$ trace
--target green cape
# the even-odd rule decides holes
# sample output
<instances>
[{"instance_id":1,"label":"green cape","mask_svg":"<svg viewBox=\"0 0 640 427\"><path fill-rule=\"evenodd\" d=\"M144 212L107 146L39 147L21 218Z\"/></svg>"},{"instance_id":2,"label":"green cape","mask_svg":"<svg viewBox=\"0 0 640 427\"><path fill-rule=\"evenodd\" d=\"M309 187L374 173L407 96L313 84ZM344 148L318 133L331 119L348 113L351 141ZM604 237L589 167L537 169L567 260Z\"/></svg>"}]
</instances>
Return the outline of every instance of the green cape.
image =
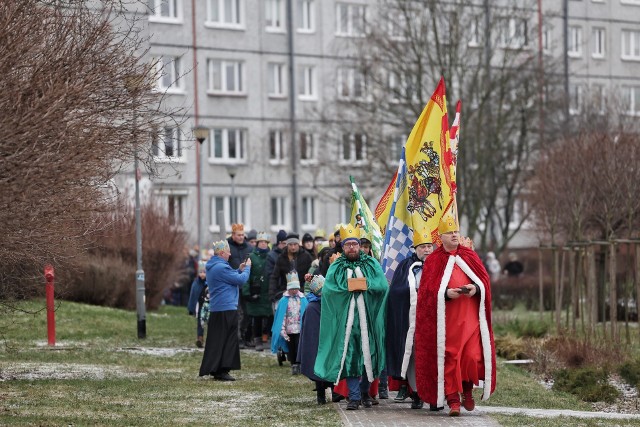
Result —
<instances>
[{"instance_id":1,"label":"green cape","mask_svg":"<svg viewBox=\"0 0 640 427\"><path fill-rule=\"evenodd\" d=\"M319 347L314 369L316 375L327 381L336 382L341 378L366 375L361 339L359 314L357 303L354 312L354 320L343 369L338 379L343 352L350 299L360 292L349 292L347 286L347 268L354 270L358 265L367 281L367 291L363 293L365 306L373 375L377 378L385 366L385 324L388 283L379 263L373 258L360 251L360 260L348 261L344 255L340 256L329 268L322 291L322 307L320 325Z\"/></svg>"}]
</instances>

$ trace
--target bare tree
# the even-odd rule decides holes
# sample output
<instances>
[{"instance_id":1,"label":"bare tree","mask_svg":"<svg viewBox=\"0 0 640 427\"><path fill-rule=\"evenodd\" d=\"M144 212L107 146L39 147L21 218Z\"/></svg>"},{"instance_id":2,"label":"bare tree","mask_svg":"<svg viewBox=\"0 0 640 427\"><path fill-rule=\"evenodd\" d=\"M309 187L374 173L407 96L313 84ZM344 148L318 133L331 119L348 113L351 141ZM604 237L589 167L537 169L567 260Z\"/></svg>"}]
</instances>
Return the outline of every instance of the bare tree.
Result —
<instances>
[{"instance_id":1,"label":"bare tree","mask_svg":"<svg viewBox=\"0 0 640 427\"><path fill-rule=\"evenodd\" d=\"M352 54L351 64L337 70L338 100L329 114L341 118L345 126L336 126L337 132L355 128L367 133L368 152L373 158L373 168L363 173L371 184L383 189L396 166L400 153L389 148L404 141L442 75L447 83L448 111L452 113L457 99L463 99L460 148L457 166L459 211L468 224L468 233L479 237L478 246L501 251L519 230L527 215L516 216L514 210L531 172L531 162L538 148L540 119L539 110L543 90L554 83L554 64L548 60L544 68L545 78L540 78L537 43L533 41L537 25L535 2L526 3L510 1L496 3L471 1L456 2L385 0L378 3L377 14L367 17L365 37L352 39L334 47ZM555 104L552 96L545 96L547 126L552 129Z\"/></svg>"},{"instance_id":2,"label":"bare tree","mask_svg":"<svg viewBox=\"0 0 640 427\"><path fill-rule=\"evenodd\" d=\"M115 0L83 1L0 0L0 54L3 58L0 67L0 179L2 206L0 215L3 231L0 235L0 298L16 297L17 284L28 275L40 270L47 261L61 266L87 247L91 233L103 226L94 214L112 209L115 198L109 190L112 177L138 152L148 150L149 133L168 119L157 110L159 99L152 89L156 78L151 71L154 66L145 62L144 40L133 14L126 14L124 2Z\"/></svg>"}]
</instances>

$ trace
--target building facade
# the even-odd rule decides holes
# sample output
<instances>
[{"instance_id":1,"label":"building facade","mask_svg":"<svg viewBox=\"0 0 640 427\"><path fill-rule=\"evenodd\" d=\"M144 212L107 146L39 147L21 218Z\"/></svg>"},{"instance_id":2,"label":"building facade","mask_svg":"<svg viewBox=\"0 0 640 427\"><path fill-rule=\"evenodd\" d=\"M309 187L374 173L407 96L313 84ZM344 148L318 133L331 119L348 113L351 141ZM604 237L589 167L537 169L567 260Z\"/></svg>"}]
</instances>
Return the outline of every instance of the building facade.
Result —
<instances>
[{"instance_id":1,"label":"building facade","mask_svg":"<svg viewBox=\"0 0 640 427\"><path fill-rule=\"evenodd\" d=\"M336 135L325 113L337 97L357 97L366 85L359 74L344 67L358 57L348 41L363 37L367 18L375 14L377 0L149 0L144 23L149 35L149 58L159 65L158 91L164 94L163 104L184 110L184 119L163 129L150 142L152 154L159 167L160 178L143 179L142 186L171 217L175 225L189 233L192 243L201 242L206 246L235 222L242 222L249 228L274 232L281 229L312 233L318 229L332 231L336 223L347 221L350 195L349 174L353 174L373 209L385 188L369 186L366 180L369 156L366 135L342 131ZM540 11L545 19L540 44L549 58L567 56L567 88L570 99L569 112L578 115L588 96L598 96L603 104L613 95L619 96L631 115L640 115L640 0L559 0L522 3L531 10L531 20L522 30L538 45L538 37L534 32ZM525 231L512 244L520 247L535 244L535 237ZM209 131L201 146L194 138L192 128L204 125ZM132 189L133 174L122 174L118 185ZM518 215L526 214L526 206L521 204Z\"/></svg>"}]
</instances>

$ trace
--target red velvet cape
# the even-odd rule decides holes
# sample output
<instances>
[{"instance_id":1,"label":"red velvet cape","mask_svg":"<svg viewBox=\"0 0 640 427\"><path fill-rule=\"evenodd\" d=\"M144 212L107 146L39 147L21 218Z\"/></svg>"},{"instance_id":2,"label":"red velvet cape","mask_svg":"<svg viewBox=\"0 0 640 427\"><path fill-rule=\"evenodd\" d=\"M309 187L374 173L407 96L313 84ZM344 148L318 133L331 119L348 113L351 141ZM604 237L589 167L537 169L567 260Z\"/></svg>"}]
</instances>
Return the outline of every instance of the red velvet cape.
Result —
<instances>
[{"instance_id":1,"label":"red velvet cape","mask_svg":"<svg viewBox=\"0 0 640 427\"><path fill-rule=\"evenodd\" d=\"M438 295L449 259L453 254L447 253L441 245L430 255L425 259L418 295L416 318L415 347L416 376L417 390L420 397L426 402L440 406L444 403L444 395L438 393L439 381L445 381L438 378L438 368L440 363L444 370L444 360L439 360L438 353L438 334L442 334L446 341L446 321L438 329ZM487 339L482 341L491 347L487 350L483 344L483 353L491 357L485 357L485 369L489 358L490 362L491 379L490 384L485 380L485 388L482 399L486 400L495 389L496 381L496 371L495 348L491 320L491 291L488 273L477 254L472 250L460 245L455 253L470 268L470 272L466 272L475 283L474 276L481 282L480 290L484 289L484 310L486 322L485 329L481 319L481 333L483 328ZM443 320L445 313L440 313ZM446 302L444 305L446 313Z\"/></svg>"}]
</instances>

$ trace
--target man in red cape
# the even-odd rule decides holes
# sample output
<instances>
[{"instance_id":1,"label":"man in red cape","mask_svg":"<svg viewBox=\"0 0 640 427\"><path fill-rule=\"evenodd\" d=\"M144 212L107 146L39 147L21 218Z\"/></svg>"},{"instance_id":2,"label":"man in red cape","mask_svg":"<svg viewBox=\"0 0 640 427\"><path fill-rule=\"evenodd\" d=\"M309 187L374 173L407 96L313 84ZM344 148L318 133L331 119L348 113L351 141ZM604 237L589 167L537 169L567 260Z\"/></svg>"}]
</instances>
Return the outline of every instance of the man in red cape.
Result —
<instances>
[{"instance_id":1,"label":"man in red cape","mask_svg":"<svg viewBox=\"0 0 640 427\"><path fill-rule=\"evenodd\" d=\"M491 292L488 274L479 257L473 250L459 244L460 238L458 225L454 217L446 214L440 221L438 229L443 244L434 251L425 261L418 294L416 321L415 346L417 391L422 400L438 407L443 406L445 398L450 409L449 416L460 415L460 393L462 393L462 405L470 412L475 406L472 393L473 385L478 385L481 379L485 384L481 400L487 400L496 388L496 370L495 349L491 319Z\"/></svg>"}]
</instances>

